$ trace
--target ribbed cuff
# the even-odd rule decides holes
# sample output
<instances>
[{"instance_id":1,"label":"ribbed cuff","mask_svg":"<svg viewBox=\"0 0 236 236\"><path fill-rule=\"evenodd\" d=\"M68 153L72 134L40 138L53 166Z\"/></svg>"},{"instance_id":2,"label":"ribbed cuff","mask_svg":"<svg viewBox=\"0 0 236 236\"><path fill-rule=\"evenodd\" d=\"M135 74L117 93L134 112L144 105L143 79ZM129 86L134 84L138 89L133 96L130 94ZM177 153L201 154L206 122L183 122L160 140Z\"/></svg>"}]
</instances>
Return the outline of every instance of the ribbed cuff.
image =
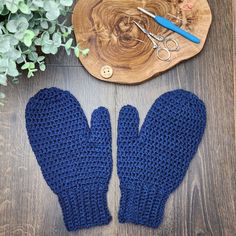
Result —
<instances>
[{"instance_id":1,"label":"ribbed cuff","mask_svg":"<svg viewBox=\"0 0 236 236\"><path fill-rule=\"evenodd\" d=\"M75 231L80 229L87 228L104 225L109 223L111 219L111 216L108 209L107 204L107 198L106 196L107 192L107 188L102 187L98 185L91 185L85 186L81 185L81 186L61 192L58 196L63 215L64 222L68 231Z\"/></svg>"},{"instance_id":2,"label":"ribbed cuff","mask_svg":"<svg viewBox=\"0 0 236 236\"><path fill-rule=\"evenodd\" d=\"M163 219L165 204L167 200L168 196L165 196L158 191L155 187L146 186L142 185L138 185L124 186L122 183L120 187L121 189L121 194L119 214L118 218L120 223L130 223L143 225L148 227L157 228L161 223Z\"/></svg>"}]
</instances>

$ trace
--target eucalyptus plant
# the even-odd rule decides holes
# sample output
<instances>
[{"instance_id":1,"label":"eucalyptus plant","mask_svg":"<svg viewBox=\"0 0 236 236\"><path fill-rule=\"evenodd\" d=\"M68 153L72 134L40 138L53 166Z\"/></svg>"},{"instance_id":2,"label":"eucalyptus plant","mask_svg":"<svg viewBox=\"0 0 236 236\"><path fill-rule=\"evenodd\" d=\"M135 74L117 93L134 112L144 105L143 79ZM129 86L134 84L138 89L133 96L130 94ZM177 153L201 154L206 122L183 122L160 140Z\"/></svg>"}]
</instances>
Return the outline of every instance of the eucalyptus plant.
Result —
<instances>
[{"instance_id":1,"label":"eucalyptus plant","mask_svg":"<svg viewBox=\"0 0 236 236\"><path fill-rule=\"evenodd\" d=\"M70 55L72 50L77 58L81 55L86 56L90 50L88 49L81 50L79 46L73 43L72 32L72 26L67 26L65 18L68 12L71 12L71 7L73 3L73 0L0 0L0 85L7 86L8 79L17 82L19 76L23 70L26 70L28 78L32 77L37 70L45 71L46 67L45 62L45 54L57 54L59 47L64 47L67 54ZM5 96L4 94L0 92L0 105Z\"/></svg>"}]
</instances>

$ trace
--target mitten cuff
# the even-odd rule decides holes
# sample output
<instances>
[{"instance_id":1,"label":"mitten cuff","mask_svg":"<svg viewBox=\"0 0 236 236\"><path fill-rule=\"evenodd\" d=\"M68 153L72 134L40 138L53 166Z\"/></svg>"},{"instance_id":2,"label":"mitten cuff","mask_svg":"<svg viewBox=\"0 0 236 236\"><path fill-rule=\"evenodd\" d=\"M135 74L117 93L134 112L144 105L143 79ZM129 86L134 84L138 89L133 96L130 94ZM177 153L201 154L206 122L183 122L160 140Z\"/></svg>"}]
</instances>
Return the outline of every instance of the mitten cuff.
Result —
<instances>
[{"instance_id":1,"label":"mitten cuff","mask_svg":"<svg viewBox=\"0 0 236 236\"><path fill-rule=\"evenodd\" d=\"M94 185L82 185L74 188L63 191L58 196L63 215L64 222L68 231L75 231L83 228L87 228L104 225L110 223L111 217L107 205L107 198L106 196L107 192L107 188L104 188L104 186Z\"/></svg>"},{"instance_id":2,"label":"mitten cuff","mask_svg":"<svg viewBox=\"0 0 236 236\"><path fill-rule=\"evenodd\" d=\"M121 184L120 188L121 190L121 194L119 214L119 223L131 223L138 224L154 228L157 228L161 223L163 218L165 205L168 197L161 193L154 187L147 186L143 185L136 185L126 186Z\"/></svg>"}]
</instances>

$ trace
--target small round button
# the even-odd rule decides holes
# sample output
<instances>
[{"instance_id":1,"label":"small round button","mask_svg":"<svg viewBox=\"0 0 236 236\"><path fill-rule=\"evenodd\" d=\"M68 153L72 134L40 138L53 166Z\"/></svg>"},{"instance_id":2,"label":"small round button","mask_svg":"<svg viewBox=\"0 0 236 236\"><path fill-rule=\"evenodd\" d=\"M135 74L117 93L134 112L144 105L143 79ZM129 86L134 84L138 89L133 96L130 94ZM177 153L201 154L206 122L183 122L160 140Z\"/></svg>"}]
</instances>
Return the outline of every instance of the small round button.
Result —
<instances>
[{"instance_id":1,"label":"small round button","mask_svg":"<svg viewBox=\"0 0 236 236\"><path fill-rule=\"evenodd\" d=\"M113 74L113 70L112 67L111 67L107 65L105 67L104 65L101 69L100 73L103 78L107 79L111 78Z\"/></svg>"}]
</instances>

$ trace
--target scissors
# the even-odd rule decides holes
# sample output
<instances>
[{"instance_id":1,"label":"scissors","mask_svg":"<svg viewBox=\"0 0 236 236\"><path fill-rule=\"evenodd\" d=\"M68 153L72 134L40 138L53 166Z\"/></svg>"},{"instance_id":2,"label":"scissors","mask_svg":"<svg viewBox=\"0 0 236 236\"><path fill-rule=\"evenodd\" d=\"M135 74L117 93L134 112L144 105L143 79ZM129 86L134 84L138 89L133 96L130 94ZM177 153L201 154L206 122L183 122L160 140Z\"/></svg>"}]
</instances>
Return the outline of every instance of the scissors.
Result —
<instances>
[{"instance_id":1,"label":"scissors","mask_svg":"<svg viewBox=\"0 0 236 236\"><path fill-rule=\"evenodd\" d=\"M154 34L150 32L144 28L139 24L135 21L134 22L143 33L145 33L152 43L153 44L153 48L157 50L157 57L162 61L169 61L171 57L171 52L174 51L178 51L180 47L179 48L179 43L174 39L165 37L160 35L159 36ZM162 42L164 46L164 47L159 46L157 42L155 41ZM174 47L169 46L169 44L171 41L174 46ZM163 53L164 51L164 55L162 55Z\"/></svg>"}]
</instances>

